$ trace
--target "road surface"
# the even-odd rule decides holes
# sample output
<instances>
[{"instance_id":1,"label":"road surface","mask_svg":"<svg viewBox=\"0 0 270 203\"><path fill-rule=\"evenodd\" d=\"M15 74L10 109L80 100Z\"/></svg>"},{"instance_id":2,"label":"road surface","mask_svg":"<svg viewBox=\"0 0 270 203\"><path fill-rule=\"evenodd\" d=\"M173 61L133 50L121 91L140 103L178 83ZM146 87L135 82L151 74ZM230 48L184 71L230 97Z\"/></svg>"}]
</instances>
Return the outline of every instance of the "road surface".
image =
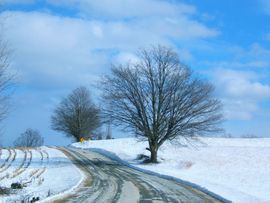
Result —
<instances>
[{"instance_id":1,"label":"road surface","mask_svg":"<svg viewBox=\"0 0 270 203\"><path fill-rule=\"evenodd\" d=\"M68 202L92 203L90 202L101 203L106 202L124 203L143 202L141 203L160 202L166 202L177 203L181 202L188 203L203 203L222 202L194 188L182 184L172 180L168 180L133 169L98 153L87 150L67 148L58 148L61 150L85 173L86 178L82 184L73 193L54 201L55 203Z\"/></svg>"}]
</instances>

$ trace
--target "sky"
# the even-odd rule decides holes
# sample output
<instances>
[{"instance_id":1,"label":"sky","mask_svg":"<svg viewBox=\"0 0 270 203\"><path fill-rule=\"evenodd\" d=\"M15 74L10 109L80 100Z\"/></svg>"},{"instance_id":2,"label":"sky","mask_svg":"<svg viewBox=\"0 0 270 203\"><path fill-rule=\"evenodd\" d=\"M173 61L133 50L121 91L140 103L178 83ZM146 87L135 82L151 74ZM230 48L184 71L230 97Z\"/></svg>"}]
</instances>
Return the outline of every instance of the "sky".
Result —
<instances>
[{"instance_id":1,"label":"sky","mask_svg":"<svg viewBox=\"0 0 270 203\"><path fill-rule=\"evenodd\" d=\"M38 129L45 138L45 144L52 145L68 145L72 140L68 139L62 134L50 129L50 118L54 109L61 100L75 88L82 85L87 86L91 91L93 97L97 97L95 85L103 74L109 74L111 64L125 63L137 59L136 51L140 48L158 44L169 46L177 51L182 62L190 66L196 75L208 78L216 87L215 95L224 103L224 112L226 120L223 126L227 133L236 136L251 134L262 137L270 137L270 124L270 1L266 0L178 0L101 0L97 1L87 0L0 0L1 4L0 16L4 19L5 36L12 50L10 71L16 73L16 87L11 99L10 114L3 124L1 140L3 145L11 145L16 137L29 128ZM122 133L115 133L113 137L128 136Z\"/></svg>"}]
</instances>

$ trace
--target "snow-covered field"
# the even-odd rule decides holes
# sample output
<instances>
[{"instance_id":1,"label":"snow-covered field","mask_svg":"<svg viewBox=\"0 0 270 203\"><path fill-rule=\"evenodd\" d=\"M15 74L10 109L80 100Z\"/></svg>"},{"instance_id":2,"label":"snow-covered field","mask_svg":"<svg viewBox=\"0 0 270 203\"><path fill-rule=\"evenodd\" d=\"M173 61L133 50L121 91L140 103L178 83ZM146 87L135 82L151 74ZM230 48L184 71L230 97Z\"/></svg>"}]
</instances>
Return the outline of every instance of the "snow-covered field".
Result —
<instances>
[{"instance_id":1,"label":"snow-covered field","mask_svg":"<svg viewBox=\"0 0 270 203\"><path fill-rule=\"evenodd\" d=\"M0 194L0 202L20 202L24 199L25 200L31 199L34 197L39 197L40 199L51 198L55 195L60 195L75 187L83 180L83 176L77 167L75 167L67 157L60 151L53 148L41 147L42 148L30 149L0 149L0 186L10 188L12 183L18 182L24 185L23 189L12 190L12 194L2 196Z\"/></svg>"},{"instance_id":2,"label":"snow-covered field","mask_svg":"<svg viewBox=\"0 0 270 203\"><path fill-rule=\"evenodd\" d=\"M138 154L150 155L145 149L147 146L147 142L138 142L133 138L123 138L121 139L94 141L88 141L84 143L76 143L72 146L83 148L101 148L115 153L122 159L138 167L156 172L162 174L170 175L184 180L189 181L201 186L234 202L251 203L270 202L270 138L249 139L227 138L200 138L201 142L197 142L192 146L188 145L180 146L173 145L169 143L165 143L161 148L158 154L161 162L156 165L138 163L135 159Z\"/></svg>"}]
</instances>

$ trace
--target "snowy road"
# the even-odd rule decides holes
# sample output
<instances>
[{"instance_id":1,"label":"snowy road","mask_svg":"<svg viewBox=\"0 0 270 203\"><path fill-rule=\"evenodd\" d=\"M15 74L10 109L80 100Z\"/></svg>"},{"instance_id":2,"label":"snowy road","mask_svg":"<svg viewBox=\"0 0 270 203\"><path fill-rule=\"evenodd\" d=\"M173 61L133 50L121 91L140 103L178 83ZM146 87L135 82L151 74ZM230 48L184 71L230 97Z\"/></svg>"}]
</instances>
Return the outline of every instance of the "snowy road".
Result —
<instances>
[{"instance_id":1,"label":"snowy road","mask_svg":"<svg viewBox=\"0 0 270 203\"><path fill-rule=\"evenodd\" d=\"M125 203L128 202L130 203L135 202L194 202L198 203L209 202L220 202L220 201L198 190L171 180L164 179L156 176L147 174L128 167L98 153L80 149L58 148L61 150L81 169L83 170L87 177L84 182L84 183L79 186L78 189L68 196L67 196L54 202L113 202Z\"/></svg>"}]
</instances>

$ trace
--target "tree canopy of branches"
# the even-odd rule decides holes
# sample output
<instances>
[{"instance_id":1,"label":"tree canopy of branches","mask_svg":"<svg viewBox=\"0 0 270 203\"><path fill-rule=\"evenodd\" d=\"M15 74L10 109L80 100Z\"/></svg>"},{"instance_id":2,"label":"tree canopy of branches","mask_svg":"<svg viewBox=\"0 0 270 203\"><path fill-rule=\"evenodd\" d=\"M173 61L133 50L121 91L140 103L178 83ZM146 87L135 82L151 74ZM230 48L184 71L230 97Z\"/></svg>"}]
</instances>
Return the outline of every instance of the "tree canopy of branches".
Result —
<instances>
[{"instance_id":1,"label":"tree canopy of branches","mask_svg":"<svg viewBox=\"0 0 270 203\"><path fill-rule=\"evenodd\" d=\"M44 143L44 138L40 135L39 131L35 130L29 128L16 139L13 144L17 147L38 147L43 145Z\"/></svg>"},{"instance_id":2,"label":"tree canopy of branches","mask_svg":"<svg viewBox=\"0 0 270 203\"><path fill-rule=\"evenodd\" d=\"M64 98L57 108L55 110L51 119L52 129L63 132L69 137L72 137L76 139L76 141L80 141L80 138L89 138L92 132L100 126L99 110L94 104L91 99L89 90L85 87L79 87L72 91L71 94Z\"/></svg>"},{"instance_id":3,"label":"tree canopy of branches","mask_svg":"<svg viewBox=\"0 0 270 203\"><path fill-rule=\"evenodd\" d=\"M124 128L133 130L138 137L147 138L149 145L148 149L151 153L150 162L157 162L157 153L160 146L167 140L171 141L178 137L184 137L188 138L197 135L202 135L216 132L220 130L219 125L222 121L222 106L220 101L213 97L214 87L208 82L193 76L191 70L180 62L177 53L168 47L158 46L153 46L152 48L140 50L138 54L138 62L122 65L112 66L112 75L107 75L102 82L103 98L105 103L104 116L111 117L115 125L122 125Z\"/></svg>"}]
</instances>

